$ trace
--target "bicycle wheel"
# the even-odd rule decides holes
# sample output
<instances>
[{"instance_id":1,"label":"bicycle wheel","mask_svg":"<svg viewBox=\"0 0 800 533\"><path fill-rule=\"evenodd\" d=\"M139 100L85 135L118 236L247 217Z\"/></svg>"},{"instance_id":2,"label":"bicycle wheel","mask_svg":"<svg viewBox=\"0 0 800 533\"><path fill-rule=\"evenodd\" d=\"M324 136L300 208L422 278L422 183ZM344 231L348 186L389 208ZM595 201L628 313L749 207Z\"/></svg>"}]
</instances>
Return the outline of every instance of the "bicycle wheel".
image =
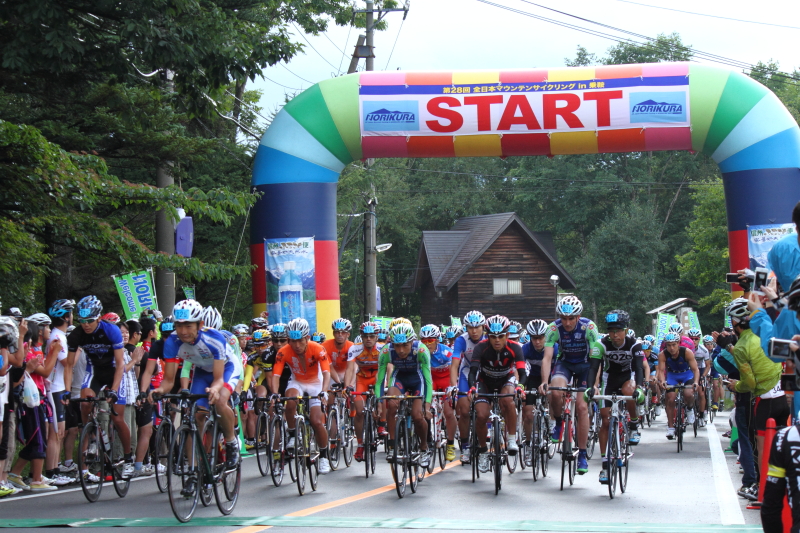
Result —
<instances>
[{"instance_id":1,"label":"bicycle wheel","mask_svg":"<svg viewBox=\"0 0 800 533\"><path fill-rule=\"evenodd\" d=\"M431 456L428 461L428 466L422 470L426 470L428 474L432 473L435 467L436 460L437 444L434 437L436 428L436 414L428 424L428 429L426 437L428 444L428 452Z\"/></svg>"},{"instance_id":2,"label":"bicycle wheel","mask_svg":"<svg viewBox=\"0 0 800 533\"><path fill-rule=\"evenodd\" d=\"M266 410L264 410L257 416L255 439L255 450L258 467L261 476L266 476L269 472L269 461L268 457L271 453L269 423L269 418Z\"/></svg>"},{"instance_id":3,"label":"bicycle wheel","mask_svg":"<svg viewBox=\"0 0 800 533\"><path fill-rule=\"evenodd\" d=\"M469 437L469 444L470 464L472 468L472 482L474 483L480 476L480 472L478 466L479 450L479 446L476 429L476 414L473 408L470 416Z\"/></svg>"},{"instance_id":4,"label":"bicycle wheel","mask_svg":"<svg viewBox=\"0 0 800 533\"><path fill-rule=\"evenodd\" d=\"M541 460L541 455L540 442L538 432L540 428L540 421L541 415L538 410L534 410L529 443L525 445L525 451L523 457L523 465L527 462L531 468L534 482L538 480L539 470L539 464Z\"/></svg>"},{"instance_id":5,"label":"bicycle wheel","mask_svg":"<svg viewBox=\"0 0 800 533\"><path fill-rule=\"evenodd\" d=\"M202 439L202 446L206 453L207 460L213 472L213 466L215 463L215 448L213 431L214 429L211 421L206 421L203 426ZM202 474L202 470L200 467L200 461L198 461L198 478L200 482L200 501L204 507L209 507L214 499L214 489L213 484L208 482Z\"/></svg>"},{"instance_id":6,"label":"bicycle wheel","mask_svg":"<svg viewBox=\"0 0 800 533\"><path fill-rule=\"evenodd\" d=\"M214 430L215 434L213 440L215 445L212 451L212 459L210 462L211 471L213 475L213 494L218 508L223 515L230 515L237 503L239 494L241 479L241 461L237 465L235 469L227 469L227 453L225 439L218 425L215 425Z\"/></svg>"},{"instance_id":7,"label":"bicycle wheel","mask_svg":"<svg viewBox=\"0 0 800 533\"><path fill-rule=\"evenodd\" d=\"M598 423L599 411L596 406L596 402L592 402L588 405L590 416L590 424L588 436L586 453L587 455L587 459L591 459L599 436L599 427Z\"/></svg>"},{"instance_id":8,"label":"bicycle wheel","mask_svg":"<svg viewBox=\"0 0 800 533\"><path fill-rule=\"evenodd\" d=\"M446 435L447 437L447 429L446 420L443 416L442 418L439 431L437 438L439 445L437 451L438 452L440 469L444 469L447 463L446 456L447 447L448 445Z\"/></svg>"},{"instance_id":9,"label":"bicycle wheel","mask_svg":"<svg viewBox=\"0 0 800 533\"><path fill-rule=\"evenodd\" d=\"M617 485L617 478L618 470L616 466L616 462L619 455L619 430L615 431L609 430L609 436L607 446L607 454L606 454L608 469L608 487L609 495L612 500L615 497ZM617 428L620 423L616 416L612 416L609 422L609 428Z\"/></svg>"},{"instance_id":10,"label":"bicycle wheel","mask_svg":"<svg viewBox=\"0 0 800 533\"><path fill-rule=\"evenodd\" d=\"M297 453L297 449L295 445L295 448L291 450L284 448L285 452L285 460L288 464L289 468L290 478L293 483L297 481L297 472L295 459L294 459ZM289 438L288 428L288 424L284 421L282 428L286 435L285 443L288 445ZM297 434L295 429L295 435L294 440L297 441Z\"/></svg>"},{"instance_id":11,"label":"bicycle wheel","mask_svg":"<svg viewBox=\"0 0 800 533\"><path fill-rule=\"evenodd\" d=\"M309 474L308 475L312 490L316 492L319 474L318 468L319 470L320 449L316 439L316 435L313 427L310 423L306 425L306 436L307 440L305 444L305 448L308 452L308 456L306 462Z\"/></svg>"},{"instance_id":12,"label":"bicycle wheel","mask_svg":"<svg viewBox=\"0 0 800 533\"><path fill-rule=\"evenodd\" d=\"M503 442L504 444L504 450L503 457L510 475L515 472L519 462L518 457L519 453L512 455L507 452L508 434L507 430L503 432L505 433ZM517 433L516 437L519 437L520 433Z\"/></svg>"},{"instance_id":13,"label":"bicycle wheel","mask_svg":"<svg viewBox=\"0 0 800 533\"><path fill-rule=\"evenodd\" d=\"M571 472L572 451L571 438L569 427L570 416L566 416L562 423L561 460L562 458L561 479L560 489L563 490L565 473L569 479Z\"/></svg>"},{"instance_id":14,"label":"bicycle wheel","mask_svg":"<svg viewBox=\"0 0 800 533\"><path fill-rule=\"evenodd\" d=\"M370 426L370 445L369 449L365 448L365 456L369 454L370 460L369 470L370 468L370 474L374 475L376 467L376 461L378 448L380 439L374 418L371 419ZM369 417L373 417L370 413ZM387 441L384 438L384 443Z\"/></svg>"},{"instance_id":15,"label":"bicycle wheel","mask_svg":"<svg viewBox=\"0 0 800 533\"><path fill-rule=\"evenodd\" d=\"M153 454L155 465L155 476L158 489L162 493L167 492L167 465L170 447L174 430L172 423L167 417L162 419L156 432L155 441L155 449Z\"/></svg>"},{"instance_id":16,"label":"bicycle wheel","mask_svg":"<svg viewBox=\"0 0 800 533\"><path fill-rule=\"evenodd\" d=\"M283 480L286 457L286 433L284 430L284 423L282 418L275 416L270 423L269 440L270 445L267 453L268 463L272 480L275 487L279 487Z\"/></svg>"},{"instance_id":17,"label":"bicycle wheel","mask_svg":"<svg viewBox=\"0 0 800 533\"><path fill-rule=\"evenodd\" d=\"M337 407L334 405L327 414L327 420L326 427L328 435L328 457L331 470L333 471L337 470L340 462L341 454L342 450L339 427L339 416Z\"/></svg>"},{"instance_id":18,"label":"bicycle wheel","mask_svg":"<svg viewBox=\"0 0 800 533\"><path fill-rule=\"evenodd\" d=\"M677 452L680 453L683 448L684 416L684 411L682 405L679 404L676 410L675 421L675 429L677 444Z\"/></svg>"},{"instance_id":19,"label":"bicycle wheel","mask_svg":"<svg viewBox=\"0 0 800 533\"><path fill-rule=\"evenodd\" d=\"M547 453L549 459L553 459L556 453L559 449L560 442L556 443L552 442L551 435L552 427L551 429L550 423L551 421L549 415L546 410L544 417L546 424L546 431L542 439L547 445Z\"/></svg>"},{"instance_id":20,"label":"bicycle wheel","mask_svg":"<svg viewBox=\"0 0 800 533\"><path fill-rule=\"evenodd\" d=\"M369 478L370 474L374 472L374 461L375 455L373 452L373 448L377 448L377 443L374 439L374 433L373 429L374 423L371 414L365 411L363 425L363 438L362 442L363 448L363 460L365 464L365 472L366 478Z\"/></svg>"},{"instance_id":21,"label":"bicycle wheel","mask_svg":"<svg viewBox=\"0 0 800 533\"><path fill-rule=\"evenodd\" d=\"M618 473L620 493L625 493L627 485L629 456L630 449L629 438L629 429L624 422L620 426L619 437L620 443L619 448L620 454L616 466Z\"/></svg>"},{"instance_id":22,"label":"bicycle wheel","mask_svg":"<svg viewBox=\"0 0 800 533\"><path fill-rule=\"evenodd\" d=\"M693 407L692 409L694 413L693 431L695 439L697 437L699 422L699 416L700 416L696 409Z\"/></svg>"},{"instance_id":23,"label":"bicycle wheel","mask_svg":"<svg viewBox=\"0 0 800 533\"><path fill-rule=\"evenodd\" d=\"M196 510L199 499L199 489L197 452L198 448L195 441L196 437L189 427L183 426L173 434L174 435L168 458L167 475L167 485L170 504L175 517L181 522L185 523L189 521Z\"/></svg>"},{"instance_id":24,"label":"bicycle wheel","mask_svg":"<svg viewBox=\"0 0 800 533\"><path fill-rule=\"evenodd\" d=\"M491 446L492 464L492 468L494 472L494 476L495 494L497 495L501 489L502 479L502 470L504 455L502 446L503 432L497 423L495 423L493 428Z\"/></svg>"},{"instance_id":25,"label":"bicycle wheel","mask_svg":"<svg viewBox=\"0 0 800 533\"><path fill-rule=\"evenodd\" d=\"M530 446L524 432L523 412L518 412L517 435L517 440L520 451L518 452L520 456L519 463L521 470L524 470L531 465L530 454Z\"/></svg>"},{"instance_id":26,"label":"bicycle wheel","mask_svg":"<svg viewBox=\"0 0 800 533\"><path fill-rule=\"evenodd\" d=\"M549 429L549 423L546 415L541 415L539 419L539 440L538 438L540 456L539 461L542 478L547 477L549 462L551 457L549 451L550 446Z\"/></svg>"},{"instance_id":27,"label":"bicycle wheel","mask_svg":"<svg viewBox=\"0 0 800 533\"><path fill-rule=\"evenodd\" d=\"M130 486L130 479L122 479L122 470L124 462L124 456L121 445L116 447L114 442L118 439L118 435L114 426L113 422L109 421L108 426L108 437L111 447L112 480L116 492L120 498L124 498L127 494Z\"/></svg>"},{"instance_id":28,"label":"bicycle wheel","mask_svg":"<svg viewBox=\"0 0 800 533\"><path fill-rule=\"evenodd\" d=\"M103 444L99 433L99 429L93 421L89 421L82 430L79 442L78 469L82 491L89 502L95 502L100 496L105 478L105 464L103 450Z\"/></svg>"},{"instance_id":29,"label":"bicycle wheel","mask_svg":"<svg viewBox=\"0 0 800 533\"><path fill-rule=\"evenodd\" d=\"M298 419L296 424L294 458L294 467L296 475L296 482L299 494L303 495L305 491L307 472L306 466L308 457L308 450L305 445L308 441L306 431L306 426L304 420Z\"/></svg>"},{"instance_id":30,"label":"bicycle wheel","mask_svg":"<svg viewBox=\"0 0 800 533\"><path fill-rule=\"evenodd\" d=\"M574 417L570 413L568 431L570 435L571 459L569 466L569 484L573 485L575 480L577 465L577 449Z\"/></svg>"},{"instance_id":31,"label":"bicycle wheel","mask_svg":"<svg viewBox=\"0 0 800 533\"><path fill-rule=\"evenodd\" d=\"M408 465L407 458L409 450L405 428L405 422L404 417L399 417L396 422L395 441L392 464L393 476L396 485L396 489L399 499L405 496L406 481L408 473Z\"/></svg>"},{"instance_id":32,"label":"bicycle wheel","mask_svg":"<svg viewBox=\"0 0 800 533\"><path fill-rule=\"evenodd\" d=\"M353 420L347 407L343 407L342 427L341 432L343 437L342 446L342 453L345 464L348 468L352 464L354 449L356 442L354 437L355 433L353 424Z\"/></svg>"}]
</instances>

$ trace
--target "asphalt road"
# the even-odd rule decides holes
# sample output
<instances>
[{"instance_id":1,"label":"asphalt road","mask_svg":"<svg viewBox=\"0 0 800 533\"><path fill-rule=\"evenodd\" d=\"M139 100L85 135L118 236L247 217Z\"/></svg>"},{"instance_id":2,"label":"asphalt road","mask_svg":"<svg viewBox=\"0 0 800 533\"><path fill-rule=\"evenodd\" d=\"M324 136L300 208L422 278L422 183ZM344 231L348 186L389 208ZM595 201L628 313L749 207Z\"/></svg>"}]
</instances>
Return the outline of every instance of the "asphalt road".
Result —
<instances>
[{"instance_id":1,"label":"asphalt road","mask_svg":"<svg viewBox=\"0 0 800 533\"><path fill-rule=\"evenodd\" d=\"M469 467L453 466L424 479L417 493L398 499L384 455L380 453L376 475L365 480L363 464L354 462L352 466L321 477L318 490L299 497L296 487L286 476L283 486L275 489L269 477L261 478L254 458L245 458L241 495L234 513L222 523L216 505L199 509L189 526L213 532L250 533L270 529L276 533L321 533L332 528L356 531L380 527L385 532L414 529L465 530L614 531L659 531L758 531L759 512L745 509L746 503L734 493L741 483L735 456L723 452L729 441L720 437L727 428L727 412L712 427L699 429L698 437L686 436L683 453L677 454L675 443L665 438L665 414L644 431L631 462L627 492L610 501L606 487L597 481L600 464L598 451L590 462L590 473L577 477L574 485L560 492L560 467L552 460L549 476L534 483L529 469L511 474L504 472L502 492L495 497L492 478L487 475L473 484ZM154 478L135 479L126 498L120 500L110 485L105 486L99 502L88 504L79 488L67 488L54 493L33 495L26 493L0 500L0 526L19 525L14 519L54 519L75 525L102 518L137 519L137 532L171 531L178 523L172 515L166 494L158 493ZM116 528L94 526L92 530L120 531ZM271 521L255 517L276 517Z\"/></svg>"}]
</instances>

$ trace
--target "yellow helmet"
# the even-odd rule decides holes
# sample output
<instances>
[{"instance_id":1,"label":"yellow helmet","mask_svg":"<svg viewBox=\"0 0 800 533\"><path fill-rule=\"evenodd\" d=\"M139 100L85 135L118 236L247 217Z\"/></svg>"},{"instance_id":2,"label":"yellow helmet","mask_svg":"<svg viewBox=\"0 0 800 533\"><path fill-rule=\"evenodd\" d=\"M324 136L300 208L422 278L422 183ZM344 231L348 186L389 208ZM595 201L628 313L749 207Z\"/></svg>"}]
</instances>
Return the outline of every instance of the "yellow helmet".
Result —
<instances>
[{"instance_id":1,"label":"yellow helmet","mask_svg":"<svg viewBox=\"0 0 800 533\"><path fill-rule=\"evenodd\" d=\"M389 323L388 331L389 330L390 332L396 325L401 324L405 324L409 326L413 327L413 325L409 319L403 317L399 317L394 319Z\"/></svg>"}]
</instances>

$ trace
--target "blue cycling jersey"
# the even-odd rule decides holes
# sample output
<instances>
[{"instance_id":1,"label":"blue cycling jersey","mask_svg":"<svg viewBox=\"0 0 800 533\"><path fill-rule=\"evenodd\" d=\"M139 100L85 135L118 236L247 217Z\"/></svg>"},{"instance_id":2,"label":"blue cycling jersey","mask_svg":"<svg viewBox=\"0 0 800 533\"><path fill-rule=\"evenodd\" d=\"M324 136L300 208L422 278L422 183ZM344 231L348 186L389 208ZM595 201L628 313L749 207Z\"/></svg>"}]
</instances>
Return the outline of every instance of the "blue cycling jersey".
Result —
<instances>
[{"instance_id":1,"label":"blue cycling jersey","mask_svg":"<svg viewBox=\"0 0 800 533\"><path fill-rule=\"evenodd\" d=\"M440 372L449 371L452 362L453 352L451 348L441 343L439 343L435 351L430 353L431 359L431 372Z\"/></svg>"},{"instance_id":2,"label":"blue cycling jersey","mask_svg":"<svg viewBox=\"0 0 800 533\"><path fill-rule=\"evenodd\" d=\"M553 347L557 342L561 352L559 356L559 360L563 360L569 363L580 363L587 362L592 348L592 344L599 341L599 337L596 325L590 319L581 317L577 322L575 328L571 331L567 331L564 327L560 318L550 324L545 337L545 347Z\"/></svg>"},{"instance_id":3,"label":"blue cycling jersey","mask_svg":"<svg viewBox=\"0 0 800 533\"><path fill-rule=\"evenodd\" d=\"M204 328L199 331L195 342L191 344L182 342L175 331L165 340L163 349L165 362L176 362L179 358L190 362L198 368L212 373L214 361L219 360L236 363L236 357L225 336L220 331ZM238 364L241 365L241 359Z\"/></svg>"},{"instance_id":4,"label":"blue cycling jersey","mask_svg":"<svg viewBox=\"0 0 800 533\"><path fill-rule=\"evenodd\" d=\"M665 359L668 373L681 374L691 370L691 369L685 357L686 348L680 347L678 356L674 358L667 352L665 352Z\"/></svg>"},{"instance_id":5,"label":"blue cycling jersey","mask_svg":"<svg viewBox=\"0 0 800 533\"><path fill-rule=\"evenodd\" d=\"M541 367L544 354L544 347L541 351L537 351L530 341L522 345L522 350L523 356L527 364L527 371L529 376L541 376ZM553 355L554 359L558 357L558 351L559 347L557 343L553 347Z\"/></svg>"}]
</instances>

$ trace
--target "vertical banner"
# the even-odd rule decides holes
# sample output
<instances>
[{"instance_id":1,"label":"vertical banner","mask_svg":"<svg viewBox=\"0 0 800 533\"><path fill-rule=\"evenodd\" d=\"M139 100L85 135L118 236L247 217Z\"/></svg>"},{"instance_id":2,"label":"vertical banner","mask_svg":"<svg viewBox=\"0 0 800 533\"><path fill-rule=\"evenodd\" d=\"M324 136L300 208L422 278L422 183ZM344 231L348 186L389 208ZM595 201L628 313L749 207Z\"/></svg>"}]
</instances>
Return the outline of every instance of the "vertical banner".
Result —
<instances>
[{"instance_id":1,"label":"vertical banner","mask_svg":"<svg viewBox=\"0 0 800 533\"><path fill-rule=\"evenodd\" d=\"M195 290L195 286L183 286L182 289L187 300L188 299L196 299Z\"/></svg>"},{"instance_id":2,"label":"vertical banner","mask_svg":"<svg viewBox=\"0 0 800 533\"><path fill-rule=\"evenodd\" d=\"M389 325L394 318L395 317L386 317L372 316L368 319L380 325L382 329L387 330L388 332Z\"/></svg>"},{"instance_id":3,"label":"vertical banner","mask_svg":"<svg viewBox=\"0 0 800 533\"><path fill-rule=\"evenodd\" d=\"M724 318L724 327L731 328L732 328L732 323L731 318L730 316L726 314Z\"/></svg>"},{"instance_id":4,"label":"vertical banner","mask_svg":"<svg viewBox=\"0 0 800 533\"><path fill-rule=\"evenodd\" d=\"M775 243L787 235L795 233L795 223L785 223L783 224L755 225L747 226L748 249L749 261L749 267L753 269L760 267L771 269L767 259L767 255Z\"/></svg>"},{"instance_id":5,"label":"vertical banner","mask_svg":"<svg viewBox=\"0 0 800 533\"><path fill-rule=\"evenodd\" d=\"M698 312L692 311L688 313L689 323L690 329L695 328L699 330L702 330L697 313Z\"/></svg>"},{"instance_id":6,"label":"vertical banner","mask_svg":"<svg viewBox=\"0 0 800 533\"><path fill-rule=\"evenodd\" d=\"M304 318L308 321L311 331L317 331L316 316L316 295L314 241L313 237L265 239L265 255L267 298L267 308L270 324L286 323L295 318Z\"/></svg>"},{"instance_id":7,"label":"vertical banner","mask_svg":"<svg viewBox=\"0 0 800 533\"><path fill-rule=\"evenodd\" d=\"M653 349L660 352L660 346L664 337L668 331L669 325L676 321L676 316L671 314L663 313L659 313L658 316L657 323L656 338L655 343Z\"/></svg>"},{"instance_id":8,"label":"vertical banner","mask_svg":"<svg viewBox=\"0 0 800 533\"><path fill-rule=\"evenodd\" d=\"M461 318L452 316L450 318L451 322L451 326L458 326L456 327L462 328Z\"/></svg>"},{"instance_id":9,"label":"vertical banner","mask_svg":"<svg viewBox=\"0 0 800 533\"><path fill-rule=\"evenodd\" d=\"M157 304L152 277L152 270L145 270L112 277L119 294L126 320L136 318L138 319L144 309L157 309Z\"/></svg>"}]
</instances>

